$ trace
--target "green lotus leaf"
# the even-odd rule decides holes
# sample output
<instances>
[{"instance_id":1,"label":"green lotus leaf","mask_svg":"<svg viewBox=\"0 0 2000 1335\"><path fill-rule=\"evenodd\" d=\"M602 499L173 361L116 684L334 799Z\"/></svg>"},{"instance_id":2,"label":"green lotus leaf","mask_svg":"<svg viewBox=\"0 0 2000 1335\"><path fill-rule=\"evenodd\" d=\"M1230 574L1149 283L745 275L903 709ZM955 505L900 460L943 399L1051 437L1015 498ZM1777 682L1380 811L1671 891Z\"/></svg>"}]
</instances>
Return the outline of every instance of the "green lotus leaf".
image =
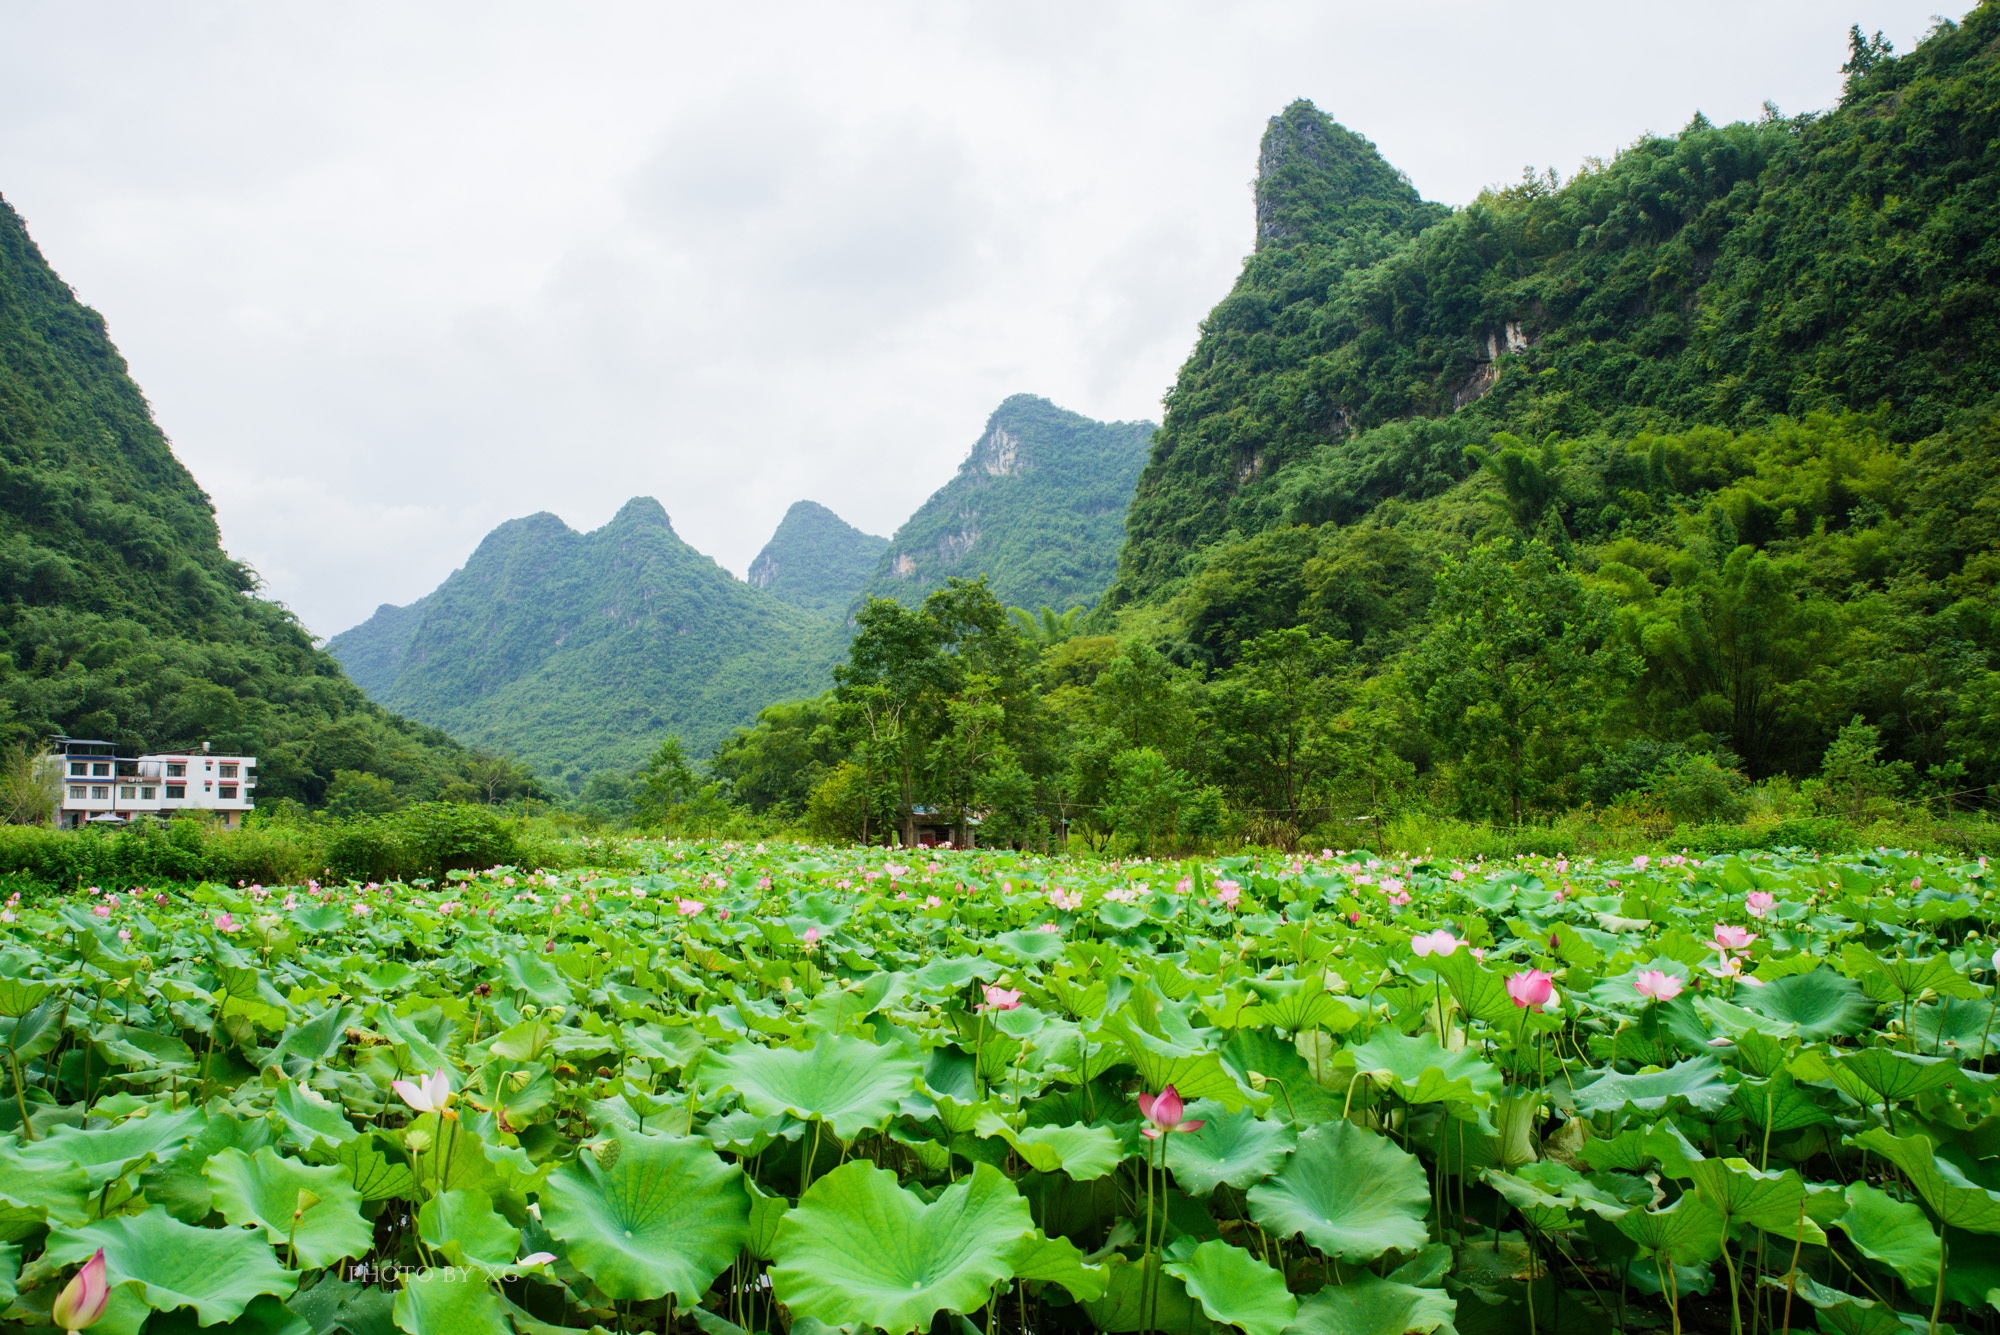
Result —
<instances>
[{"instance_id":1,"label":"green lotus leaf","mask_svg":"<svg viewBox=\"0 0 2000 1335\"><path fill-rule=\"evenodd\" d=\"M1916 1007L1911 1013L1910 1030L1920 1048L1933 1054L1976 1060L2000 1050L2000 1010L1991 999L1983 997L1972 1001L1946 997L1937 1002Z\"/></svg>"},{"instance_id":2,"label":"green lotus leaf","mask_svg":"<svg viewBox=\"0 0 2000 1335\"><path fill-rule=\"evenodd\" d=\"M1839 1195L1830 1188L1815 1192L1796 1171L1759 1171L1740 1158L1706 1158L1689 1162L1686 1175L1693 1180L1697 1192L1733 1229L1738 1220L1764 1231L1789 1237L1802 1236L1805 1242L1822 1245L1825 1240L1817 1225L1841 1212Z\"/></svg>"},{"instance_id":3,"label":"green lotus leaf","mask_svg":"<svg viewBox=\"0 0 2000 1335\"><path fill-rule=\"evenodd\" d=\"M158 1312L192 1306L204 1325L237 1318L259 1294L285 1296L293 1291L297 1276L280 1265L270 1246L257 1231L200 1228L181 1223L157 1207L135 1215L121 1215L52 1234L44 1257L57 1266L85 1261L99 1248L104 1248L110 1284L136 1283L147 1306Z\"/></svg>"},{"instance_id":4,"label":"green lotus leaf","mask_svg":"<svg viewBox=\"0 0 2000 1335\"><path fill-rule=\"evenodd\" d=\"M359 1014L356 1008L334 1004L287 1028L274 1048L263 1060L265 1065L275 1064L288 1071L302 1071L333 1056L344 1040L345 1031ZM285 1065L287 1057L295 1060L295 1065Z\"/></svg>"},{"instance_id":5,"label":"green lotus leaf","mask_svg":"<svg viewBox=\"0 0 2000 1335\"><path fill-rule=\"evenodd\" d=\"M48 996L51 990L51 984L11 975L0 976L0 1017L18 1018L30 1012Z\"/></svg>"},{"instance_id":6,"label":"green lotus leaf","mask_svg":"<svg viewBox=\"0 0 2000 1335\"><path fill-rule=\"evenodd\" d=\"M1786 1276L1771 1276L1764 1279L1764 1284L1781 1292L1788 1291L1816 1310L1816 1321L1821 1331L1831 1335L1911 1335L1912 1329L1893 1307L1822 1285L1803 1272Z\"/></svg>"},{"instance_id":7,"label":"green lotus leaf","mask_svg":"<svg viewBox=\"0 0 2000 1335\"><path fill-rule=\"evenodd\" d=\"M414 1178L408 1164L393 1161L375 1141L372 1135L355 1137L339 1145L334 1152L334 1160L347 1169L351 1181L364 1201L411 1197L415 1190Z\"/></svg>"},{"instance_id":8,"label":"green lotus leaf","mask_svg":"<svg viewBox=\"0 0 2000 1335\"><path fill-rule=\"evenodd\" d=\"M1295 1318L1299 1307L1282 1274L1244 1249L1218 1239L1195 1245L1182 1238L1162 1267L1164 1274L1181 1280L1189 1295L1211 1320L1240 1328L1247 1335L1279 1335Z\"/></svg>"},{"instance_id":9,"label":"green lotus leaf","mask_svg":"<svg viewBox=\"0 0 2000 1335\"><path fill-rule=\"evenodd\" d=\"M69 999L63 995L51 995L44 998L38 1005L10 1023L0 1022L0 1048L5 1048L13 1062L22 1066L51 1051L62 1038Z\"/></svg>"},{"instance_id":10,"label":"green lotus leaf","mask_svg":"<svg viewBox=\"0 0 2000 1335\"><path fill-rule=\"evenodd\" d=\"M1106 1018L1103 1025L1105 1036L1122 1045L1138 1073L1141 1084L1149 1091L1157 1091L1171 1084L1184 1100L1213 1099L1230 1110L1266 1100L1261 1096L1250 1096L1226 1067L1217 1051L1147 1032L1123 1012Z\"/></svg>"},{"instance_id":11,"label":"green lotus leaf","mask_svg":"<svg viewBox=\"0 0 2000 1335\"><path fill-rule=\"evenodd\" d=\"M1252 1088L1259 1077L1265 1085L1265 1096L1271 1100L1264 1115L1280 1116L1300 1127L1335 1119L1342 1114L1342 1098L1322 1086L1296 1041L1277 1038L1266 1031L1239 1030L1221 1050L1223 1064L1243 1087Z\"/></svg>"},{"instance_id":12,"label":"green lotus leaf","mask_svg":"<svg viewBox=\"0 0 2000 1335\"><path fill-rule=\"evenodd\" d=\"M1739 985L1733 997L1735 1004L1769 1018L1792 1025L1807 1041L1820 1041L1860 1033L1874 1013L1876 1005L1855 982L1823 967L1772 981L1761 987Z\"/></svg>"},{"instance_id":13,"label":"green lotus leaf","mask_svg":"<svg viewBox=\"0 0 2000 1335\"><path fill-rule=\"evenodd\" d=\"M521 1232L495 1212L491 1198L477 1190L455 1189L435 1195L423 1204L418 1217L419 1233L426 1245L454 1264L481 1268L491 1272L505 1272L520 1255Z\"/></svg>"},{"instance_id":14,"label":"green lotus leaf","mask_svg":"<svg viewBox=\"0 0 2000 1335\"><path fill-rule=\"evenodd\" d=\"M1420 1162L1381 1135L1343 1120L1304 1131L1283 1171L1248 1192L1251 1217L1279 1236L1299 1235L1326 1254L1344 1262L1367 1262L1392 1249L1408 1250L1423 1245L1427 1237L1424 1218L1432 1193Z\"/></svg>"},{"instance_id":15,"label":"green lotus leaf","mask_svg":"<svg viewBox=\"0 0 2000 1335\"><path fill-rule=\"evenodd\" d=\"M1714 1111L1728 1101L1731 1088L1722 1080L1722 1066L1712 1057L1703 1057L1686 1060L1664 1070L1625 1075L1607 1068L1601 1077L1576 1089L1576 1107L1587 1113L1618 1110L1628 1105L1643 1112L1663 1111L1673 1099L1683 1099L1697 1111Z\"/></svg>"},{"instance_id":16,"label":"green lotus leaf","mask_svg":"<svg viewBox=\"0 0 2000 1335\"><path fill-rule=\"evenodd\" d=\"M279 1156L266 1146L251 1155L233 1147L212 1155L203 1171L212 1186L213 1205L231 1225L258 1225L274 1245L292 1241L302 1269L321 1269L342 1258L365 1255L372 1245L372 1227L360 1214L361 1199L341 1166L313 1167ZM295 1221L301 1191L318 1198Z\"/></svg>"},{"instance_id":17,"label":"green lotus leaf","mask_svg":"<svg viewBox=\"0 0 2000 1335\"><path fill-rule=\"evenodd\" d=\"M917 1087L920 1067L902 1048L879 1046L852 1034L826 1034L807 1050L742 1043L704 1063L700 1081L711 1091L734 1088L750 1111L764 1116L787 1112L802 1119L822 1119L840 1140L849 1141L881 1125L898 1112L903 1095Z\"/></svg>"},{"instance_id":18,"label":"green lotus leaf","mask_svg":"<svg viewBox=\"0 0 2000 1335\"><path fill-rule=\"evenodd\" d=\"M1486 968L1468 949L1460 949L1447 956L1428 957L1424 966L1435 972L1463 1012L1473 1019L1513 1029L1519 1010L1506 992L1504 975L1499 971Z\"/></svg>"},{"instance_id":19,"label":"green lotus leaf","mask_svg":"<svg viewBox=\"0 0 2000 1335\"><path fill-rule=\"evenodd\" d=\"M2000 1195L1969 1180L1957 1166L1936 1156L1932 1140L1925 1136L1896 1137L1880 1126L1850 1138L1849 1143L1878 1154L1901 1169L1936 1217L1946 1225L1983 1233L2000 1233Z\"/></svg>"},{"instance_id":20,"label":"green lotus leaf","mask_svg":"<svg viewBox=\"0 0 2000 1335\"><path fill-rule=\"evenodd\" d=\"M106 1128L57 1127L42 1140L20 1148L20 1157L25 1167L59 1173L73 1166L84 1169L88 1190L95 1191L143 1164L167 1157L201 1131L207 1118L200 1109L190 1108L177 1113L154 1112L144 1117L132 1117Z\"/></svg>"},{"instance_id":21,"label":"green lotus leaf","mask_svg":"<svg viewBox=\"0 0 2000 1335\"><path fill-rule=\"evenodd\" d=\"M273 1099L273 1110L285 1125L285 1134L302 1149L309 1150L320 1143L337 1147L360 1134L347 1119L343 1109L300 1081L281 1084Z\"/></svg>"},{"instance_id":22,"label":"green lotus leaf","mask_svg":"<svg viewBox=\"0 0 2000 1335\"><path fill-rule=\"evenodd\" d=\"M17 1293L16 1281L19 1277L21 1248L16 1245L0 1244L0 1304L11 1304Z\"/></svg>"},{"instance_id":23,"label":"green lotus leaf","mask_svg":"<svg viewBox=\"0 0 2000 1335\"><path fill-rule=\"evenodd\" d=\"M30 1163L20 1152L18 1137L10 1134L0 1137L0 1205L10 1205L30 1214L36 1222L81 1224L87 1220L90 1212L85 1203L91 1188L89 1176L81 1166L73 1163Z\"/></svg>"},{"instance_id":24,"label":"green lotus leaf","mask_svg":"<svg viewBox=\"0 0 2000 1335\"><path fill-rule=\"evenodd\" d=\"M1084 1305L1084 1312L1096 1329L1111 1335L1124 1335L1144 1329L1149 1289L1156 1289L1154 1330L1169 1332L1185 1332L1197 1330L1203 1315L1178 1278L1162 1273L1155 1277L1153 1265L1130 1260L1121 1253L1113 1253L1106 1258L1106 1287L1103 1296Z\"/></svg>"},{"instance_id":25,"label":"green lotus leaf","mask_svg":"<svg viewBox=\"0 0 2000 1335\"><path fill-rule=\"evenodd\" d=\"M1420 1335L1426 1335L1453 1321L1457 1302L1439 1289L1415 1286L1366 1274L1342 1284L1323 1289L1302 1301L1288 1335Z\"/></svg>"},{"instance_id":26,"label":"green lotus leaf","mask_svg":"<svg viewBox=\"0 0 2000 1335\"><path fill-rule=\"evenodd\" d=\"M1626 1236L1677 1267L1711 1262L1720 1252L1723 1238L1724 1219L1717 1211L1697 1194L1688 1192L1666 1208L1655 1211L1633 1209L1610 1222Z\"/></svg>"},{"instance_id":27,"label":"green lotus leaf","mask_svg":"<svg viewBox=\"0 0 2000 1335\"><path fill-rule=\"evenodd\" d=\"M1524 1212L1540 1212L1548 1217L1567 1216L1570 1210L1581 1208L1609 1221L1650 1200L1653 1189L1643 1179L1609 1174L1581 1174L1559 1161L1549 1160L1525 1165L1510 1173L1489 1170L1482 1175L1508 1202ZM1537 1227L1549 1227L1536 1220Z\"/></svg>"},{"instance_id":28,"label":"green lotus leaf","mask_svg":"<svg viewBox=\"0 0 2000 1335\"><path fill-rule=\"evenodd\" d=\"M543 1223L550 1235L567 1243L569 1261L613 1299L653 1299L672 1292L684 1306L695 1306L718 1274L729 1265L747 1238L750 1203L740 1167L725 1164L703 1138L632 1134L609 1140L601 1154L587 1150L549 1177L542 1194Z\"/></svg>"},{"instance_id":29,"label":"green lotus leaf","mask_svg":"<svg viewBox=\"0 0 2000 1335\"><path fill-rule=\"evenodd\" d=\"M797 1314L835 1325L876 1326L887 1335L908 1335L927 1326L938 1311L966 1313L983 1306L997 1283L1011 1277L1016 1247L1036 1232L1027 1202L1001 1173L986 1164L976 1164L970 1177L946 1188L930 1206L897 1185L896 1175L859 1161L841 1166L814 1182L779 1227L771 1276L777 1298Z\"/></svg>"},{"instance_id":30,"label":"green lotus leaf","mask_svg":"<svg viewBox=\"0 0 2000 1335\"><path fill-rule=\"evenodd\" d=\"M506 955L501 967L501 983L508 989L523 994L543 1006L568 1005L574 996L559 971L539 954L517 951Z\"/></svg>"},{"instance_id":31,"label":"green lotus leaf","mask_svg":"<svg viewBox=\"0 0 2000 1335\"><path fill-rule=\"evenodd\" d=\"M777 1230L780 1223L791 1208L791 1202L784 1196L767 1194L748 1176L743 1180L751 1202L747 1225L747 1236L744 1246L750 1255L767 1262L773 1259Z\"/></svg>"},{"instance_id":32,"label":"green lotus leaf","mask_svg":"<svg viewBox=\"0 0 2000 1335\"><path fill-rule=\"evenodd\" d=\"M1912 1289L1934 1285L1943 1261L1942 1242L1919 1205L1899 1201L1862 1182L1851 1183L1845 1194L1847 1212L1835 1222L1863 1254L1894 1269Z\"/></svg>"},{"instance_id":33,"label":"green lotus leaf","mask_svg":"<svg viewBox=\"0 0 2000 1335\"><path fill-rule=\"evenodd\" d=\"M1900 1102L1952 1083L1958 1075L1959 1067L1955 1060L1919 1056L1877 1047L1841 1054L1834 1064L1834 1078L1855 1097L1864 1102L1872 1099Z\"/></svg>"},{"instance_id":34,"label":"green lotus leaf","mask_svg":"<svg viewBox=\"0 0 2000 1335\"><path fill-rule=\"evenodd\" d=\"M1351 1063L1355 1069L1397 1092L1398 1096L1408 1103L1452 1102L1483 1106L1490 1104L1504 1082L1499 1069L1464 1049L1447 1053L1432 1035L1407 1036L1387 1026L1377 1029L1365 1043L1349 1045L1332 1059L1335 1066Z\"/></svg>"},{"instance_id":35,"label":"green lotus leaf","mask_svg":"<svg viewBox=\"0 0 2000 1335\"><path fill-rule=\"evenodd\" d=\"M1221 1184L1244 1189L1276 1172L1297 1143L1297 1130L1288 1122L1260 1118L1246 1108L1233 1113L1212 1102L1203 1101L1187 1106L1185 1117L1204 1121L1199 1130L1167 1137L1165 1160L1181 1190L1197 1197L1207 1197Z\"/></svg>"},{"instance_id":36,"label":"green lotus leaf","mask_svg":"<svg viewBox=\"0 0 2000 1335\"><path fill-rule=\"evenodd\" d=\"M204 1327L188 1308L154 1315L144 1325L144 1335L224 1335L315 1335L315 1328L284 1302L270 1295L260 1295L252 1300L241 1315L222 1328ZM105 1335L116 1335L117 1328L102 1322L91 1328L94 1333L104 1328ZM147 1314L141 1303L138 1314L143 1321ZM352 1330L358 1328L343 1325L342 1330Z\"/></svg>"},{"instance_id":37,"label":"green lotus leaf","mask_svg":"<svg viewBox=\"0 0 2000 1335\"><path fill-rule=\"evenodd\" d=\"M1013 1273L1018 1280L1039 1284L1056 1283L1062 1285L1078 1302L1089 1303L1103 1298L1108 1282L1106 1266L1090 1264L1074 1243L1063 1237L1051 1238L1039 1231L1017 1244L1012 1259Z\"/></svg>"},{"instance_id":38,"label":"green lotus leaf","mask_svg":"<svg viewBox=\"0 0 2000 1335\"><path fill-rule=\"evenodd\" d=\"M394 1326L410 1335L492 1335L509 1329L499 1298L488 1278L460 1267L429 1269L405 1280L393 1303Z\"/></svg>"},{"instance_id":39,"label":"green lotus leaf","mask_svg":"<svg viewBox=\"0 0 2000 1335\"><path fill-rule=\"evenodd\" d=\"M1323 974L1316 974L1307 979L1247 980L1247 985L1261 1000L1235 1016L1240 1025L1269 1027L1291 1033L1314 1029L1336 1034L1351 1031L1363 1016L1363 1012L1344 998L1327 992Z\"/></svg>"},{"instance_id":40,"label":"green lotus leaf","mask_svg":"<svg viewBox=\"0 0 2000 1335\"><path fill-rule=\"evenodd\" d=\"M1835 1120L1831 1112L1798 1087L1795 1078L1788 1072L1780 1070L1766 1080L1743 1079L1732 1092L1731 1104L1753 1125L1781 1133L1815 1125L1833 1125Z\"/></svg>"},{"instance_id":41,"label":"green lotus leaf","mask_svg":"<svg viewBox=\"0 0 2000 1335\"><path fill-rule=\"evenodd\" d=\"M198 1064L198 1059L190 1047L178 1037L132 1026L110 1025L97 1032L95 1045L97 1054L108 1063L142 1071L166 1073L191 1069Z\"/></svg>"},{"instance_id":42,"label":"green lotus leaf","mask_svg":"<svg viewBox=\"0 0 2000 1335\"><path fill-rule=\"evenodd\" d=\"M1107 1176L1126 1155L1119 1139L1108 1129L1077 1124L1035 1126L1016 1132L996 1113L983 1107L975 1125L979 1136L997 1136L1012 1145L1019 1156L1038 1172L1061 1171L1068 1177L1082 1182Z\"/></svg>"}]
</instances>

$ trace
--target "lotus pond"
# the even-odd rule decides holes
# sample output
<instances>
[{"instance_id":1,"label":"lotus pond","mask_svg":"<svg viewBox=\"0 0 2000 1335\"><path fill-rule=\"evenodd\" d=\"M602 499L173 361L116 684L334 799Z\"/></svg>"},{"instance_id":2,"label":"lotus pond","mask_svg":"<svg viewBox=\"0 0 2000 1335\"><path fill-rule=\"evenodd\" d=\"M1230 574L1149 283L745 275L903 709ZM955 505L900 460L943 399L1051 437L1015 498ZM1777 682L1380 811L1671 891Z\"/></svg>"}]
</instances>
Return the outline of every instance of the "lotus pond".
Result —
<instances>
[{"instance_id":1,"label":"lotus pond","mask_svg":"<svg viewBox=\"0 0 2000 1335\"><path fill-rule=\"evenodd\" d=\"M1054 861L1006 854L652 844L643 874L459 875L441 885L93 889L0 912L0 1306L20 1329L283 1334L681 1330L686 1335L1143 1331L1390 1335L1420 1332L1994 1329L2000 1298L2000 1089L1982 1067L1996 1047L1994 901L1986 866L1894 853L1458 864L1333 853L1187 863Z\"/></svg>"}]
</instances>

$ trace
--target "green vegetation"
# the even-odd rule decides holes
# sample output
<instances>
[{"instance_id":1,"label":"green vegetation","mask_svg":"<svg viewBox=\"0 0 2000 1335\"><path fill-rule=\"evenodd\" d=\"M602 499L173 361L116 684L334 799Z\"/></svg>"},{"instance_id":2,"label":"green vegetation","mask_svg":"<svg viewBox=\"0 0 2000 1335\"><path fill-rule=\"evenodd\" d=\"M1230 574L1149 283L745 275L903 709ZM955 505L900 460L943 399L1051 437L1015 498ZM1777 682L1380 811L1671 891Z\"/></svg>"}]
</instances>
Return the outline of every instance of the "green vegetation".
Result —
<instances>
[{"instance_id":1,"label":"green vegetation","mask_svg":"<svg viewBox=\"0 0 2000 1335\"><path fill-rule=\"evenodd\" d=\"M1155 428L1151 423L1099 423L1030 395L1014 395L999 405L956 476L930 497L894 535L866 586L866 594L914 606L953 578L985 578L998 597L1013 605L1066 607L1097 602L1114 577L1125 512Z\"/></svg>"},{"instance_id":2,"label":"green vegetation","mask_svg":"<svg viewBox=\"0 0 2000 1335\"><path fill-rule=\"evenodd\" d=\"M833 622L746 585L680 540L657 501L638 497L601 530L579 535L547 512L500 525L444 584L408 609L385 609L327 645L371 696L388 706L480 745L517 756L577 794L599 770L633 769L670 734L704 755L764 702L813 689L826 681L843 633Z\"/></svg>"},{"instance_id":3,"label":"green vegetation","mask_svg":"<svg viewBox=\"0 0 2000 1335\"><path fill-rule=\"evenodd\" d=\"M258 755L259 799L322 802L343 772L372 774L406 801L472 796L471 774L490 762L435 730L395 717L369 701L284 608L256 597L256 576L222 552L211 504L171 451L96 312L82 305L43 260L17 213L0 200L0 736L36 748L54 733L109 739L135 751L212 741L218 750ZM525 777L515 773L507 791L525 791Z\"/></svg>"},{"instance_id":4,"label":"green vegetation","mask_svg":"<svg viewBox=\"0 0 2000 1335\"><path fill-rule=\"evenodd\" d=\"M1169 398L1166 418L1132 507L1117 599L1158 599L1194 573L1205 543L1282 524L1351 522L1392 496L1414 501L1443 491L1465 476L1464 450L1505 429L1529 442L1679 432L1698 425L1760 431L1773 415L1882 411L1877 429L1898 446L1936 435L1989 401L2000 365L2000 258L1992 200L2000 194L1999 10L1987 4L1899 58L1858 37L1844 104L1832 113L1715 127L1698 115L1678 137L1645 139L1564 183L1535 175L1450 214L1422 204L1366 145L1302 102L1271 122L1258 183L1259 244L1231 294L1213 310Z\"/></svg>"},{"instance_id":5,"label":"green vegetation","mask_svg":"<svg viewBox=\"0 0 2000 1335\"><path fill-rule=\"evenodd\" d=\"M635 842L631 865L535 875L513 866L377 885L184 885L134 895L94 888L24 898L0 915L0 1319L25 1329L485 1332L872 1330L907 1335L947 1326L1010 1335L1209 1330L1255 1335L1384 1335L1400 1331L1955 1331L1991 1322L2000 1154L1994 1144L1995 886L1984 862L1897 852L1486 862L1325 854L1089 863L1011 854L896 852Z\"/></svg>"},{"instance_id":6,"label":"green vegetation","mask_svg":"<svg viewBox=\"0 0 2000 1335\"><path fill-rule=\"evenodd\" d=\"M1828 116L1714 128L1642 143L1562 187L1535 180L1447 216L1424 205L1366 144L1300 103L1275 120L1263 144L1256 251L1181 375L1130 516L1122 584L1088 619L999 613L998 590L953 580L919 610L868 603L836 690L817 702L770 710L717 753L715 772L746 807L825 837L878 838L925 815L1038 848L1080 834L1090 845L1156 853L1232 842L1338 848L1440 817L1588 842L1663 839L1679 828L1739 846L1824 823L1952 822L1989 804L2000 775L2000 420L1990 296L2000 210L1966 201L2000 197L2000 9L1985 7L1900 60L1857 36L1847 103Z\"/></svg>"},{"instance_id":7,"label":"green vegetation","mask_svg":"<svg viewBox=\"0 0 2000 1335\"><path fill-rule=\"evenodd\" d=\"M860 532L823 506L810 501L798 501L788 511L771 538L748 569L748 583L774 596L826 616L844 617L872 573L889 540Z\"/></svg>"}]
</instances>

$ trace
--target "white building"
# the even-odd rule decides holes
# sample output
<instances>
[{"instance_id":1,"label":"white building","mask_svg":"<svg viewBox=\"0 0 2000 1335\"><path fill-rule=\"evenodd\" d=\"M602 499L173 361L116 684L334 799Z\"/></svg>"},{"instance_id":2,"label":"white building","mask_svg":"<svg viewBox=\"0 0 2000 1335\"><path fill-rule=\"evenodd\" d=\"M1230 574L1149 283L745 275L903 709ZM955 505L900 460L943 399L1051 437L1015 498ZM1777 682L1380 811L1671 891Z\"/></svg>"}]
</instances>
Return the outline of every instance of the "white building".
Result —
<instances>
[{"instance_id":1,"label":"white building","mask_svg":"<svg viewBox=\"0 0 2000 1335\"><path fill-rule=\"evenodd\" d=\"M169 817L182 810L216 811L226 828L239 828L243 814L253 808L255 757L211 754L205 742L201 750L120 757L114 744L97 740L57 738L47 762L58 767L61 786L57 825L76 829L89 822L121 823L139 815Z\"/></svg>"}]
</instances>

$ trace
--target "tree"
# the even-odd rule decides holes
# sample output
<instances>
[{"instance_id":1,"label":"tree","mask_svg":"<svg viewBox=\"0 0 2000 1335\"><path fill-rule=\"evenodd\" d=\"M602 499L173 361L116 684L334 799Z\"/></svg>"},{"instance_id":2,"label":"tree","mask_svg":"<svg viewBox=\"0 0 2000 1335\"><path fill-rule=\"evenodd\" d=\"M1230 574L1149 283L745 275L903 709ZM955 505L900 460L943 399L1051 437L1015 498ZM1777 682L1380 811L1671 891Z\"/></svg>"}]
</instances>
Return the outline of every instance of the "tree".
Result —
<instances>
[{"instance_id":1,"label":"tree","mask_svg":"<svg viewBox=\"0 0 2000 1335\"><path fill-rule=\"evenodd\" d=\"M62 778L59 764L25 743L18 743L0 753L0 823L12 825L39 825L53 822L61 795Z\"/></svg>"},{"instance_id":2,"label":"tree","mask_svg":"<svg viewBox=\"0 0 2000 1335\"><path fill-rule=\"evenodd\" d=\"M1463 558L1446 562L1437 577L1431 630L1412 656L1410 676L1424 726L1458 768L1457 781L1462 803L1474 811L1496 806L1518 826L1531 808L1548 800L1575 771L1578 751L1609 702L1608 686L1632 666L1611 639L1613 624L1608 595L1589 592L1543 543L1530 542L1512 563L1494 546L1480 546Z\"/></svg>"},{"instance_id":3,"label":"tree","mask_svg":"<svg viewBox=\"0 0 2000 1335\"><path fill-rule=\"evenodd\" d=\"M1217 751L1229 777L1254 803L1289 826L1294 835L1304 828L1306 811L1323 781L1339 768L1346 749L1337 724L1339 713L1353 698L1358 680L1350 665L1347 642L1301 627L1267 632L1249 643L1236 667L1210 685L1207 710Z\"/></svg>"},{"instance_id":4,"label":"tree","mask_svg":"<svg viewBox=\"0 0 2000 1335\"><path fill-rule=\"evenodd\" d=\"M637 775L638 783L633 802L636 817L642 826L666 830L673 820L676 808L693 800L701 788L677 735L670 735L663 741Z\"/></svg>"},{"instance_id":5,"label":"tree","mask_svg":"<svg viewBox=\"0 0 2000 1335\"><path fill-rule=\"evenodd\" d=\"M1824 756L1821 772L1823 792L1833 807L1857 822L1877 803L1897 796L1909 782L1911 770L1909 763L1880 761L1881 741L1879 730L1857 715L1841 729Z\"/></svg>"}]
</instances>

